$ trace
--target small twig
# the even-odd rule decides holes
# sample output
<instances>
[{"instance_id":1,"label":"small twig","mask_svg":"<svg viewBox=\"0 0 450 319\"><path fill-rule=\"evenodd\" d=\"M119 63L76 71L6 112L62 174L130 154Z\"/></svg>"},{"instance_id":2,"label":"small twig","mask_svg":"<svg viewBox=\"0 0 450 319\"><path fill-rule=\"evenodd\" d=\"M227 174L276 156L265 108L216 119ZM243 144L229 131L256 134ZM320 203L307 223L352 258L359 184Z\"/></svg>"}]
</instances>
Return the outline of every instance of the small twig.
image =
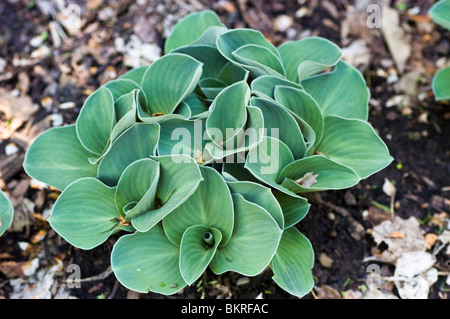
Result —
<instances>
[{"instance_id":1,"label":"small twig","mask_svg":"<svg viewBox=\"0 0 450 319\"><path fill-rule=\"evenodd\" d=\"M112 269L110 265L106 270L99 274L94 276L80 279L74 279L71 281L75 283L90 282L95 281L102 280L106 278L112 273Z\"/></svg>"}]
</instances>

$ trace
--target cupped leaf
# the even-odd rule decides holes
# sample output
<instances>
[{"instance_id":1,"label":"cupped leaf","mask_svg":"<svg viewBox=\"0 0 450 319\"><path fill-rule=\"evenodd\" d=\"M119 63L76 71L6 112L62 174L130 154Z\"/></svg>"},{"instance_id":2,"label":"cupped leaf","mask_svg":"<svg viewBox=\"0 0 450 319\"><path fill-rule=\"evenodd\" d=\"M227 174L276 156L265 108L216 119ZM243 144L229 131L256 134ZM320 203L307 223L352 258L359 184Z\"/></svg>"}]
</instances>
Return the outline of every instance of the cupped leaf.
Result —
<instances>
[{"instance_id":1,"label":"cupped leaf","mask_svg":"<svg viewBox=\"0 0 450 319\"><path fill-rule=\"evenodd\" d=\"M234 221L233 204L232 198L230 192L226 183L220 174L212 168L208 167L200 167L203 180L199 185L196 190L187 200L164 219L162 223L167 237L175 244L179 245L181 241L183 234L188 227L195 225L203 225L212 228L218 229L222 235L222 241L219 246L222 246L228 242L232 234Z\"/></svg>"},{"instance_id":2,"label":"cupped leaf","mask_svg":"<svg viewBox=\"0 0 450 319\"><path fill-rule=\"evenodd\" d=\"M277 200L272 193L271 189L260 184L248 181L239 181L235 182L227 182L232 194L239 194L243 196L247 201L254 203L260 206L266 210L273 218L277 223L280 229L284 229L284 219L282 210L280 205Z\"/></svg>"},{"instance_id":3,"label":"cupped leaf","mask_svg":"<svg viewBox=\"0 0 450 319\"><path fill-rule=\"evenodd\" d=\"M335 67L332 72L319 74L301 82L305 90L313 97L320 107L324 116L329 115L338 115L347 118L355 118L363 120L367 120L368 114L368 104L370 96L370 92L361 73L357 69L346 62L340 61Z\"/></svg>"},{"instance_id":4,"label":"cupped leaf","mask_svg":"<svg viewBox=\"0 0 450 319\"><path fill-rule=\"evenodd\" d=\"M0 190L0 236L2 236L6 230L8 228L9 228L13 220L14 210L13 206L11 202L7 196Z\"/></svg>"},{"instance_id":5,"label":"cupped leaf","mask_svg":"<svg viewBox=\"0 0 450 319\"><path fill-rule=\"evenodd\" d=\"M140 92L139 90L134 90L129 93L123 95L115 101L115 106L117 122L114 126L111 133L109 146L111 146L111 142L112 142L121 134L135 123L137 118L137 111L139 102L138 99Z\"/></svg>"},{"instance_id":6,"label":"cupped leaf","mask_svg":"<svg viewBox=\"0 0 450 319\"><path fill-rule=\"evenodd\" d=\"M281 45L278 49L286 70L287 78L291 81L296 82L300 82L304 79L312 75L317 74L329 67L336 65L342 56L342 52L338 46L332 42L324 38L318 37L310 37L300 40L287 42Z\"/></svg>"},{"instance_id":7,"label":"cupped leaf","mask_svg":"<svg viewBox=\"0 0 450 319\"><path fill-rule=\"evenodd\" d=\"M110 186L115 186L117 183L122 173L127 166L136 160L149 157L151 155L155 155L156 148L159 137L159 125L157 124L136 123L120 135L114 142L99 164L98 169L98 178Z\"/></svg>"},{"instance_id":8,"label":"cupped leaf","mask_svg":"<svg viewBox=\"0 0 450 319\"><path fill-rule=\"evenodd\" d=\"M246 106L247 120L245 126L240 130L233 130L236 134L233 138L229 140L221 146L219 146L213 142L206 143L205 149L206 153L212 158L220 162L224 161L234 163L245 163L245 152L252 148L262 141L265 133L263 114L259 108L251 106Z\"/></svg>"},{"instance_id":9,"label":"cupped leaf","mask_svg":"<svg viewBox=\"0 0 450 319\"><path fill-rule=\"evenodd\" d=\"M437 101L446 100L450 100L450 67L449 67L442 69L435 74L432 81L432 86L433 92Z\"/></svg>"},{"instance_id":10,"label":"cupped leaf","mask_svg":"<svg viewBox=\"0 0 450 319\"><path fill-rule=\"evenodd\" d=\"M266 47L259 45L252 44L248 44L240 47L231 53L236 60L236 61L244 65L260 68L266 72L267 74L284 77L285 71L282 63L279 57Z\"/></svg>"},{"instance_id":11,"label":"cupped leaf","mask_svg":"<svg viewBox=\"0 0 450 319\"><path fill-rule=\"evenodd\" d=\"M180 270L183 278L188 285L190 285L196 281L207 268L215 253L222 239L222 235L220 231L214 228L210 229L209 227L202 225L194 225L186 229L181 240L180 249Z\"/></svg>"},{"instance_id":12,"label":"cupped leaf","mask_svg":"<svg viewBox=\"0 0 450 319\"><path fill-rule=\"evenodd\" d=\"M238 134L238 132L242 130L247 120L246 106L250 96L250 90L246 82L242 81L234 84L221 91L221 92L215 99L210 108L210 114L206 121L206 130L211 140L219 146L224 146L224 144Z\"/></svg>"},{"instance_id":13,"label":"cupped leaf","mask_svg":"<svg viewBox=\"0 0 450 319\"><path fill-rule=\"evenodd\" d=\"M269 213L265 209L258 205L248 201L241 194L233 194L233 199L235 215L235 223L233 233L227 244L217 250L210 264L210 268L214 273L219 274L229 271L234 271L247 276L253 276L258 274L265 269L276 252L282 232L277 223Z\"/></svg>"},{"instance_id":14,"label":"cupped leaf","mask_svg":"<svg viewBox=\"0 0 450 319\"><path fill-rule=\"evenodd\" d=\"M129 165L123 172L118 182L115 198L115 202L118 210L120 213L125 215L125 219L129 220L128 216L135 216L140 215L155 207L155 200L156 190L160 174L160 170L159 163L149 158L145 158L136 161Z\"/></svg>"},{"instance_id":15,"label":"cupped leaf","mask_svg":"<svg viewBox=\"0 0 450 319\"><path fill-rule=\"evenodd\" d=\"M438 1L430 8L429 13L433 21L438 24L444 28L448 30L450 30L450 19L449 21L450 13L450 1L448 0L442 0Z\"/></svg>"},{"instance_id":16,"label":"cupped leaf","mask_svg":"<svg viewBox=\"0 0 450 319\"><path fill-rule=\"evenodd\" d=\"M199 39L208 28L214 26L224 27L224 26L219 17L214 11L208 10L203 10L203 11L191 13L182 18L175 26L172 32L166 40L164 46L164 50L166 54L172 50L192 43Z\"/></svg>"},{"instance_id":17,"label":"cupped leaf","mask_svg":"<svg viewBox=\"0 0 450 319\"><path fill-rule=\"evenodd\" d=\"M273 187L278 188L278 177L283 168L295 160L291 151L287 145L278 139L271 137L264 137L261 143L256 147L250 150L247 156L245 166L255 178Z\"/></svg>"},{"instance_id":18,"label":"cupped leaf","mask_svg":"<svg viewBox=\"0 0 450 319\"><path fill-rule=\"evenodd\" d=\"M151 64L145 73L142 79L141 86L148 100L148 112L153 116L173 113L177 106L188 96L192 93L200 78L202 73L202 63L191 57L185 54L173 53L164 56Z\"/></svg>"},{"instance_id":19,"label":"cupped leaf","mask_svg":"<svg viewBox=\"0 0 450 319\"><path fill-rule=\"evenodd\" d=\"M106 87L101 87L90 95L86 100L79 114L76 124L76 130L78 138L83 146L92 153L100 155L104 152L108 144L111 132L116 120L113 95Z\"/></svg>"},{"instance_id":20,"label":"cupped leaf","mask_svg":"<svg viewBox=\"0 0 450 319\"><path fill-rule=\"evenodd\" d=\"M264 120L264 127L267 131L266 135L274 137L279 139L287 145L296 159L304 157L307 149L303 134L295 118L284 108L275 101L264 98L251 98L250 104L259 108L262 112Z\"/></svg>"},{"instance_id":21,"label":"cupped leaf","mask_svg":"<svg viewBox=\"0 0 450 319\"><path fill-rule=\"evenodd\" d=\"M123 78L118 79L107 82L104 86L106 88L110 91L113 97L114 101L115 101L122 96L131 92L134 90L141 90L141 86L132 80Z\"/></svg>"},{"instance_id":22,"label":"cupped leaf","mask_svg":"<svg viewBox=\"0 0 450 319\"><path fill-rule=\"evenodd\" d=\"M205 146L209 139L205 139L205 119L192 120L174 119L170 119L160 123L161 128L160 139L158 145L158 155L179 155L183 154L191 157L199 164L203 164L208 161L207 154L204 153Z\"/></svg>"},{"instance_id":23,"label":"cupped leaf","mask_svg":"<svg viewBox=\"0 0 450 319\"><path fill-rule=\"evenodd\" d=\"M63 190L71 183L80 178L87 177L97 177L97 165L91 165L88 159L94 155L83 147L77 137L75 125L69 125L67 126L51 128L36 138L27 151L23 165L26 173L30 176L38 180L61 190Z\"/></svg>"},{"instance_id":24,"label":"cupped leaf","mask_svg":"<svg viewBox=\"0 0 450 319\"><path fill-rule=\"evenodd\" d=\"M355 185L360 181L360 177L350 168L321 155L314 155L297 160L291 163L284 168L279 175L277 182L291 191L297 194L306 192L343 189L351 187Z\"/></svg>"},{"instance_id":25,"label":"cupped leaf","mask_svg":"<svg viewBox=\"0 0 450 319\"><path fill-rule=\"evenodd\" d=\"M307 199L302 197L298 195L293 194L289 195L283 192L278 191L274 191L273 194L280 205L283 213L284 219L284 229L288 228L296 224L305 217L308 212L311 205L308 203Z\"/></svg>"},{"instance_id":26,"label":"cupped leaf","mask_svg":"<svg viewBox=\"0 0 450 319\"><path fill-rule=\"evenodd\" d=\"M180 249L166 238L161 225L157 225L148 231L143 233L138 232L120 237L113 247L111 255L111 264L113 272L120 283L127 288L142 293L147 293L150 291L167 295L173 294L184 288L186 284L181 275L179 268L179 259Z\"/></svg>"},{"instance_id":27,"label":"cupped leaf","mask_svg":"<svg viewBox=\"0 0 450 319\"><path fill-rule=\"evenodd\" d=\"M200 183L203 179L199 167L192 158L184 155L172 156L149 156L153 160L159 162L160 166L160 175L157 187L156 196L156 206L154 210L150 210L138 216L132 216L128 214L127 218L130 218L133 227L140 232L144 232L153 227L165 217L186 201L196 190Z\"/></svg>"},{"instance_id":28,"label":"cupped leaf","mask_svg":"<svg viewBox=\"0 0 450 319\"><path fill-rule=\"evenodd\" d=\"M296 88L297 89L302 90L302 86L299 84L277 76L265 75L266 76L261 76L252 81L251 86L252 93L258 97L262 97L266 98L275 99L275 91L276 87L280 86Z\"/></svg>"},{"instance_id":29,"label":"cupped leaf","mask_svg":"<svg viewBox=\"0 0 450 319\"><path fill-rule=\"evenodd\" d=\"M94 178L88 177L79 179L68 186L61 194L56 201L51 215L48 220L52 228L62 237L73 246L86 250L91 249L101 244L113 233L120 230L120 215L116 208L114 200L115 194L115 188L109 187L105 185L100 181Z\"/></svg>"},{"instance_id":30,"label":"cupped leaf","mask_svg":"<svg viewBox=\"0 0 450 319\"><path fill-rule=\"evenodd\" d=\"M379 171L392 162L393 158L389 155L389 151L386 145L376 133L371 125L365 121L354 119L347 119L337 116L325 116L324 134L322 142L318 145L317 150L319 153L329 157L336 162L343 164L351 168L363 179Z\"/></svg>"},{"instance_id":31,"label":"cupped leaf","mask_svg":"<svg viewBox=\"0 0 450 319\"><path fill-rule=\"evenodd\" d=\"M217 78L224 65L228 62L220 53L215 46L202 44L200 45L191 45L180 47L172 51L172 53L180 53L188 55L192 57L203 64L203 70L201 78L210 78L208 77Z\"/></svg>"},{"instance_id":32,"label":"cupped leaf","mask_svg":"<svg viewBox=\"0 0 450 319\"><path fill-rule=\"evenodd\" d=\"M273 279L279 286L291 294L300 298L310 292L314 286L314 279L312 274L312 270L314 263L314 251L311 244L308 239L295 228L293 227L284 230L281 240L276 253L271 262L271 267L274 274Z\"/></svg>"},{"instance_id":33,"label":"cupped leaf","mask_svg":"<svg viewBox=\"0 0 450 319\"><path fill-rule=\"evenodd\" d=\"M320 108L317 103L309 94L302 90L287 86L277 86L274 93L276 101L284 106L307 123L314 131L315 135L315 141L313 146L319 144L323 134L324 119Z\"/></svg>"},{"instance_id":34,"label":"cupped leaf","mask_svg":"<svg viewBox=\"0 0 450 319\"><path fill-rule=\"evenodd\" d=\"M280 58L280 56L277 50L264 36L261 32L251 29L236 29L225 32L218 36L216 44L218 49L223 56L229 60L250 71L256 77L261 75L268 74L265 69L255 65L254 63L249 64L240 62L233 53L234 52L244 46L249 45L255 45L266 49L273 53L275 57ZM251 56L255 56L254 52ZM261 51L265 51L263 48ZM247 54L251 54L248 51Z\"/></svg>"}]
</instances>

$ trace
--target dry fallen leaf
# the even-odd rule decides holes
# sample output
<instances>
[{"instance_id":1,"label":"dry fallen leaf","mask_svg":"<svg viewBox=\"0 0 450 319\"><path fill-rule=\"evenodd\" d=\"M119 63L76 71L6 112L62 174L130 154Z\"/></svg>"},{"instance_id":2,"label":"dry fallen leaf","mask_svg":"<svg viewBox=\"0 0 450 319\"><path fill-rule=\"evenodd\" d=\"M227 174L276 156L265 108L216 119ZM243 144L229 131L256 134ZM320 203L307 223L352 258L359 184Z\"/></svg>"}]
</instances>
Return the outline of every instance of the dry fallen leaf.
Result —
<instances>
[{"instance_id":1,"label":"dry fallen leaf","mask_svg":"<svg viewBox=\"0 0 450 319\"><path fill-rule=\"evenodd\" d=\"M439 237L435 234L433 233L430 233L426 234L424 239L428 249L432 249L431 248L438 238Z\"/></svg>"},{"instance_id":2,"label":"dry fallen leaf","mask_svg":"<svg viewBox=\"0 0 450 319\"><path fill-rule=\"evenodd\" d=\"M401 73L405 70L406 62L411 54L411 46L407 40L403 29L400 25L400 20L398 11L388 6L383 6L381 13L381 30L390 52L395 62L398 69Z\"/></svg>"},{"instance_id":3,"label":"dry fallen leaf","mask_svg":"<svg viewBox=\"0 0 450 319\"><path fill-rule=\"evenodd\" d=\"M304 187L310 187L318 182L317 181L318 174L314 175L313 172L308 172L302 177L296 180L295 182Z\"/></svg>"},{"instance_id":4,"label":"dry fallen leaf","mask_svg":"<svg viewBox=\"0 0 450 319\"><path fill-rule=\"evenodd\" d=\"M376 243L380 245L383 241L388 247L378 256L382 261L395 264L396 260L402 256L405 252L420 251L426 251L427 247L424 238L423 232L420 227L419 223L415 217L411 217L405 220L397 216L392 220L394 221L387 220L375 227L373 229L371 233ZM402 237L392 238L391 235L395 232L402 232L406 236Z\"/></svg>"}]
</instances>

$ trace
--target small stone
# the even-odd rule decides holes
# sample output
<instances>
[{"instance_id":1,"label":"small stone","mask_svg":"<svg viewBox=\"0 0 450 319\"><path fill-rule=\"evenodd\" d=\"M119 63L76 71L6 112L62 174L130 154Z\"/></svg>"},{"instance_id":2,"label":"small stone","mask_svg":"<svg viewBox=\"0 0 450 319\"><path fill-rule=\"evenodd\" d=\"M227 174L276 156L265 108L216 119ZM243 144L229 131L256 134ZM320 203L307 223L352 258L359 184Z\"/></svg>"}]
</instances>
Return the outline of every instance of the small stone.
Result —
<instances>
[{"instance_id":1,"label":"small stone","mask_svg":"<svg viewBox=\"0 0 450 319\"><path fill-rule=\"evenodd\" d=\"M323 267L327 268L331 268L333 264L333 259L332 259L327 255L325 253L321 253L319 257L319 262Z\"/></svg>"}]
</instances>

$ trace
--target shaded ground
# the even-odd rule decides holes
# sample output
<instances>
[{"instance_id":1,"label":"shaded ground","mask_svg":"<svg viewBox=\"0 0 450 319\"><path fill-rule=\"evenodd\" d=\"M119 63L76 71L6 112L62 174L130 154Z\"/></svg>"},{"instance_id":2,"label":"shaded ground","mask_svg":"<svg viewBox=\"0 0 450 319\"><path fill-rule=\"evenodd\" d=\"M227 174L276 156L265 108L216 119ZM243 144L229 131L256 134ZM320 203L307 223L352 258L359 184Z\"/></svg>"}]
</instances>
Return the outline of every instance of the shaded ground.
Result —
<instances>
[{"instance_id":1,"label":"shaded ground","mask_svg":"<svg viewBox=\"0 0 450 319\"><path fill-rule=\"evenodd\" d=\"M276 45L311 35L324 36L344 48L363 40L365 51L347 51L346 58L363 72L372 94L369 120L388 146L395 160L389 167L348 190L323 193L311 199L314 204L306 218L297 226L313 243L316 256L313 272L316 279L316 288L304 298L360 298L365 289L368 264L380 264L383 276L392 276L394 266L371 258L387 248L376 244L371 235L372 228L391 217L389 210L391 198L382 190L386 178L395 184L396 191L394 202L395 214L405 219L412 216L418 219L425 234L442 234L448 227L450 188L450 105L434 102L430 86L432 75L447 62L450 55L449 33L435 26L425 15L433 1L393 1L390 6L399 18L405 41L412 51L402 66L380 28L367 29L367 6L378 1L280 1L245 0L231 1L105 1L69 2L80 5L82 21L80 29L63 28L64 34L60 45L51 32L52 27L60 28L68 14L50 1L35 1L8 0L0 3L0 58L0 101L14 105L16 121L12 121L5 109L0 109L0 187L10 195L17 210L12 229L0 239L0 298L9 298L14 291L10 281L24 276L22 267L37 257L41 270L60 261L63 266L56 273L52 291L53 297L69 273L64 271L69 264L80 265L82 277L92 279L69 291L70 295L80 298L163 298L155 294L142 295L131 292L120 285L112 274L103 279L95 276L108 273L110 251L116 238L112 237L103 245L90 251L82 251L70 246L50 229L45 219L58 194L54 191L31 184L21 167L24 153L29 144L39 133L53 125L73 123L85 98L100 85L123 73L135 64L147 64L159 56L165 37L179 17L191 11L207 8L215 10L229 28L250 27L260 30ZM293 298L271 282L271 271L267 270L259 276L247 279L231 272L217 277L209 271L194 285L169 298ZM429 293L429 298L448 298L449 286L445 284L446 276L440 276ZM444 273L450 271L449 257L443 249L437 255L436 267ZM392 283L384 281L382 289L397 295L396 289ZM18 149L14 154L7 154L10 143ZM434 251L440 242L431 243L429 251ZM19 247L18 242L28 243L28 248Z\"/></svg>"}]
</instances>

